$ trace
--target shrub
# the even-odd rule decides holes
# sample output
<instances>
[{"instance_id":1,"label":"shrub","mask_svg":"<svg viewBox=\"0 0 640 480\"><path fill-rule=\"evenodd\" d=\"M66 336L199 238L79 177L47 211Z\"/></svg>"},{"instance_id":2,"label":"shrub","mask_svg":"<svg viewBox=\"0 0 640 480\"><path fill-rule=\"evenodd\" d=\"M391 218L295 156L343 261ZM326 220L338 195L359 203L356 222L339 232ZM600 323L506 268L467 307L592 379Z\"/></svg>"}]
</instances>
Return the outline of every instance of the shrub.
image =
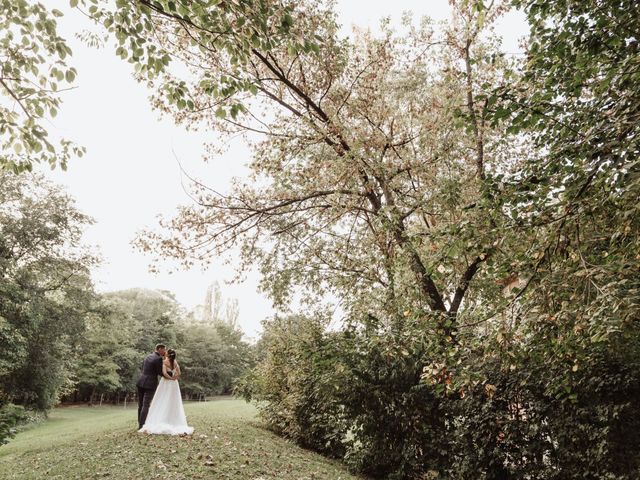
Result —
<instances>
[{"instance_id":1,"label":"shrub","mask_svg":"<svg viewBox=\"0 0 640 480\"><path fill-rule=\"evenodd\" d=\"M421 320L407 319L401 328L384 327L369 320L336 332L325 332L322 322L298 316L270 322L265 330L263 362L245 378L238 393L259 402L261 414L269 428L303 446L343 459L351 469L374 477L389 479L422 478L489 479L613 479L630 480L638 477L640 465L640 350L633 336L581 347L579 366L567 361L566 352L548 349L549 331L518 342L483 338L471 348L461 348L449 361L451 368L431 368L444 358L441 345L435 344Z\"/></svg>"},{"instance_id":2,"label":"shrub","mask_svg":"<svg viewBox=\"0 0 640 480\"><path fill-rule=\"evenodd\" d=\"M352 470L381 478L396 479L413 477L423 472L440 470L445 463L451 440L448 435L449 423L440 390L441 385L431 385L421 381L424 365L430 362L429 354L436 346L421 321L408 319L401 330L385 328L370 318L365 321L365 329L351 325L340 334L339 367L343 372L338 388L334 389L335 401L344 406L344 420L349 425L350 433L344 459Z\"/></svg>"},{"instance_id":3,"label":"shrub","mask_svg":"<svg viewBox=\"0 0 640 480\"><path fill-rule=\"evenodd\" d=\"M16 426L29 420L29 416L24 407L9 403L1 407L0 408L0 445L7 443L16 433Z\"/></svg>"},{"instance_id":4,"label":"shrub","mask_svg":"<svg viewBox=\"0 0 640 480\"><path fill-rule=\"evenodd\" d=\"M259 365L237 385L235 393L247 400L257 400L261 415L268 428L302 446L336 457L343 456L346 431L341 407L333 390L340 380L335 376L336 358L335 344L325 330L324 321L305 317L277 317L266 324L263 338L266 354L264 361Z\"/></svg>"}]
</instances>

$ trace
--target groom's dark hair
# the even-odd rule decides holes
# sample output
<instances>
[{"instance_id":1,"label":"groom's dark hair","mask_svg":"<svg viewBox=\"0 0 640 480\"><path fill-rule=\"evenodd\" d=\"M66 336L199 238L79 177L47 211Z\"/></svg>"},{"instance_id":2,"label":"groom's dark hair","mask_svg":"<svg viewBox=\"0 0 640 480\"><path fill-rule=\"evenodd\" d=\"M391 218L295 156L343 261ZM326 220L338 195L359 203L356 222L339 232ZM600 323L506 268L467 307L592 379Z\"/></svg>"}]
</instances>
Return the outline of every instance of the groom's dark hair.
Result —
<instances>
[{"instance_id":1,"label":"groom's dark hair","mask_svg":"<svg viewBox=\"0 0 640 480\"><path fill-rule=\"evenodd\" d=\"M156 351L160 349L161 348L165 348L167 347L163 344L157 344L155 347L155 349Z\"/></svg>"}]
</instances>

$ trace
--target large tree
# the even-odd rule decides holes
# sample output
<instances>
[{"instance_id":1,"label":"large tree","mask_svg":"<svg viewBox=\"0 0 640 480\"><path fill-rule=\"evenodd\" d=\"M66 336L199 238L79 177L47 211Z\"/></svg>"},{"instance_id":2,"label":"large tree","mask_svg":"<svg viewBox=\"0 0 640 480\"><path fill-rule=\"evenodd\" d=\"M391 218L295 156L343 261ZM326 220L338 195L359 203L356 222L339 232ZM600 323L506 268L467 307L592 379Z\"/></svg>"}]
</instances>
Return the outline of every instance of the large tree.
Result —
<instances>
[{"instance_id":1,"label":"large tree","mask_svg":"<svg viewBox=\"0 0 640 480\"><path fill-rule=\"evenodd\" d=\"M512 210L517 221L512 224L530 243L531 256L517 261L528 281L530 307L543 307L548 314L565 320L582 332L575 340L605 339L630 327L638 314L638 236L640 229L637 200L640 192L639 134L640 96L636 87L640 74L640 57L638 53L639 9L637 1L552 1L538 2L520 0L515 3L525 10L531 26L528 59L521 81L497 91L494 98L503 102L496 113L498 117L508 116L512 131L526 131L540 149L524 166L519 175L506 182L507 190L513 191Z\"/></svg>"},{"instance_id":2,"label":"large tree","mask_svg":"<svg viewBox=\"0 0 640 480\"><path fill-rule=\"evenodd\" d=\"M180 326L180 334L177 346L180 363L183 369L181 388L187 397L197 399L206 398L207 396L231 393L236 381L249 369L255 365L255 360L253 348L247 342L243 341L243 332L229 323L219 321L207 322L196 321L186 323Z\"/></svg>"},{"instance_id":3,"label":"large tree","mask_svg":"<svg viewBox=\"0 0 640 480\"><path fill-rule=\"evenodd\" d=\"M53 405L64 391L70 388L75 356L74 346L84 332L85 316L91 309L95 296L89 273L97 259L80 244L81 233L91 219L77 210L72 199L61 189L44 180L41 176L30 174L18 177L11 173L5 173L0 178L0 337L4 349L0 369L3 380L0 389L0 399L44 409Z\"/></svg>"},{"instance_id":4,"label":"large tree","mask_svg":"<svg viewBox=\"0 0 640 480\"><path fill-rule=\"evenodd\" d=\"M183 308L177 301L173 293L165 290L153 290L141 288L132 289L110 292L103 295L104 299L130 323L132 332L136 340L134 347L142 355L153 351L156 343L163 343L169 346L174 345L176 341L177 325L185 314Z\"/></svg>"},{"instance_id":5,"label":"large tree","mask_svg":"<svg viewBox=\"0 0 640 480\"><path fill-rule=\"evenodd\" d=\"M85 400L91 403L100 395L102 400L105 394L118 401L122 392L125 396L135 392L135 383L138 377L142 352L135 349L140 333L131 313L114 299L102 296L96 303L92 311L86 318L86 329L82 338L76 346L77 358L74 367L75 386L73 397L74 401Z\"/></svg>"},{"instance_id":6,"label":"large tree","mask_svg":"<svg viewBox=\"0 0 640 480\"><path fill-rule=\"evenodd\" d=\"M502 82L506 64L485 32L504 7L483 8L480 2L455 2L455 20L449 28L436 32L431 22L409 27L410 33L402 38L386 28L380 39L360 32L353 41L341 39L331 5L314 2L201 2L189 4L160 1L118 2L115 11L94 9L94 16L117 35L119 55L134 64L138 76L156 90L154 105L190 125L204 124L228 135L243 134L253 143L252 179L237 182L230 193L221 194L194 180L192 187L197 204L184 207L176 218L163 222L167 235L149 234L140 241L141 248L184 260L185 265L208 260L238 244L245 264L258 263L264 271L263 286L277 303L285 302L294 286L306 288L307 298L318 298L330 290L348 307L400 323L406 310L434 316L433 326L445 339L455 332L459 317L473 283L477 298L495 293L495 283L476 281L483 264L497 255L500 236L492 232L501 211L486 192L488 179L518 159L518 148L502 143L486 121L486 98L479 95ZM471 118L469 125L461 120L460 112Z\"/></svg>"}]
</instances>

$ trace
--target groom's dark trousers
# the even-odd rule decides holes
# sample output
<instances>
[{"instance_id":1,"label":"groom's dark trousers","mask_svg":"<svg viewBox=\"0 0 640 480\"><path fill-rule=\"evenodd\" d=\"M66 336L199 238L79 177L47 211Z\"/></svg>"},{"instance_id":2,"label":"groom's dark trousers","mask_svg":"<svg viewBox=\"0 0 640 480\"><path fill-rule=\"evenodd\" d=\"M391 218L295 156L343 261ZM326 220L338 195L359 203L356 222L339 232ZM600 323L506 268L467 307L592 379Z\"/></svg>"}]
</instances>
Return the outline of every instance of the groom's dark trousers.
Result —
<instances>
[{"instance_id":1,"label":"groom's dark trousers","mask_svg":"<svg viewBox=\"0 0 640 480\"><path fill-rule=\"evenodd\" d=\"M163 359L156 351L146 357L143 362L141 375L137 382L138 400L138 420L139 428L142 428L146 420L151 402L155 393L158 383L158 376L162 375L162 365Z\"/></svg>"}]
</instances>

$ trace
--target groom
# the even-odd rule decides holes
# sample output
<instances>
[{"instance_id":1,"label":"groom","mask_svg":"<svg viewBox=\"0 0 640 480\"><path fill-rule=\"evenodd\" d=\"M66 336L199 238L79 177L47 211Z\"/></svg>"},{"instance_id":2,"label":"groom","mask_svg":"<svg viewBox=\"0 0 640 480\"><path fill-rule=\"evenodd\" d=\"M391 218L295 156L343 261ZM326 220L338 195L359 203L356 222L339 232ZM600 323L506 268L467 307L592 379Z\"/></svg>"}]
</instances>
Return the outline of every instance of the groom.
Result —
<instances>
[{"instance_id":1,"label":"groom","mask_svg":"<svg viewBox=\"0 0 640 480\"><path fill-rule=\"evenodd\" d=\"M141 429L145 423L148 414L149 408L158 384L158 377L162 375L163 358L166 353L166 346L162 344L157 344L154 352L148 355L144 360L142 367L142 372L137 382L138 400L138 419L139 429Z\"/></svg>"}]
</instances>

